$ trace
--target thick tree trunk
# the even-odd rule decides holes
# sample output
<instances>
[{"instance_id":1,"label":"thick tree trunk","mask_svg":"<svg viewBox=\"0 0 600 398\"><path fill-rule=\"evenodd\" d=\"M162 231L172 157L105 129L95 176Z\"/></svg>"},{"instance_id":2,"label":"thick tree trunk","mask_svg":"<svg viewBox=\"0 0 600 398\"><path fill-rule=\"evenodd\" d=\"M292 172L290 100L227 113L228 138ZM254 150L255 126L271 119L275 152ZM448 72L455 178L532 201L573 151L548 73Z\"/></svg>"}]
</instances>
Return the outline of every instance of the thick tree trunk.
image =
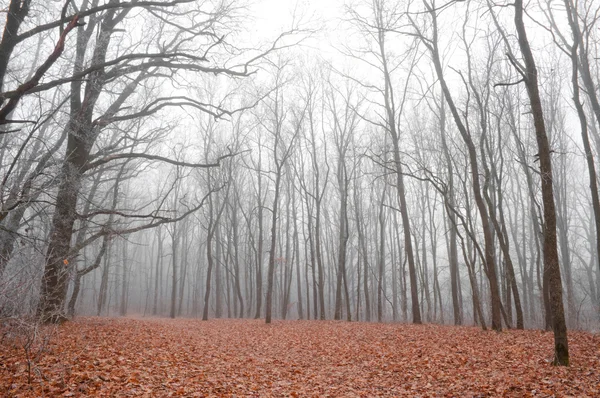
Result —
<instances>
[{"instance_id":1,"label":"thick tree trunk","mask_svg":"<svg viewBox=\"0 0 600 398\"><path fill-rule=\"evenodd\" d=\"M69 263L73 258L70 252L73 228L76 217L77 200L81 186L82 174L81 169L87 158L87 151L83 150L76 151L81 143L76 143L77 138L70 136L66 154L73 153L65 161L61 173L60 182L52 224L52 230L46 256L46 264L41 286L40 299L38 307L38 315L43 322L50 323L56 323L64 319L63 307L68 287Z\"/></svg>"},{"instance_id":2,"label":"thick tree trunk","mask_svg":"<svg viewBox=\"0 0 600 398\"><path fill-rule=\"evenodd\" d=\"M6 13L6 22L3 31L2 38L0 42L0 92L3 92L4 84L4 80L13 51L18 42L18 35L19 29L29 11L29 6L32 0L11 0Z\"/></svg>"},{"instance_id":3,"label":"thick tree trunk","mask_svg":"<svg viewBox=\"0 0 600 398\"><path fill-rule=\"evenodd\" d=\"M586 55L580 47L582 44L582 38L580 29L577 20L578 16L571 1L565 0L565 4L570 27L574 38L574 42L571 48L572 76L573 99L580 123L582 140L584 147L590 183L590 187L592 206L594 215L595 237L595 251L600 254L600 199L598 189L597 173L595 168L594 157L590 142L586 115L580 98L580 94L578 74L578 68L581 68L586 91L593 90L587 93L591 100L593 109L596 116L596 120L600 126L600 106L589 68L589 63ZM600 261L597 263L599 271L600 269ZM600 255L595 258L600 259Z\"/></svg>"},{"instance_id":4,"label":"thick tree trunk","mask_svg":"<svg viewBox=\"0 0 600 398\"><path fill-rule=\"evenodd\" d=\"M71 82L71 109L67 147L59 177L59 186L55 201L55 208L46 256L46 262L41 285L41 292L37 312L40 319L44 322L57 322L64 318L63 309L68 286L69 262L75 254L70 251L74 223L77 216L77 204L85 166L89 158L90 151L96 140L99 129L93 124L94 108L104 84L105 70L101 68L89 76L85 88L85 100L81 102L81 80ZM103 65L114 27L120 20L113 9L104 14L93 55L93 62ZM78 44L74 70L81 69L87 43L91 31L79 30L77 40ZM123 91L120 96L121 101L131 95L139 80L133 80ZM119 17L124 17L129 10L123 10Z\"/></svg>"},{"instance_id":5,"label":"thick tree trunk","mask_svg":"<svg viewBox=\"0 0 600 398\"><path fill-rule=\"evenodd\" d=\"M537 69L526 33L523 17L523 0L515 0L515 24L518 36L519 45L525 64L524 76L531 107L538 147L542 190L544 225L544 273L548 278L550 302L552 313L552 326L554 334L554 365L569 366L569 356L567 334L562 295L562 283L558 257L556 225L556 213L554 199L551 151L546 131L538 84Z\"/></svg>"}]
</instances>

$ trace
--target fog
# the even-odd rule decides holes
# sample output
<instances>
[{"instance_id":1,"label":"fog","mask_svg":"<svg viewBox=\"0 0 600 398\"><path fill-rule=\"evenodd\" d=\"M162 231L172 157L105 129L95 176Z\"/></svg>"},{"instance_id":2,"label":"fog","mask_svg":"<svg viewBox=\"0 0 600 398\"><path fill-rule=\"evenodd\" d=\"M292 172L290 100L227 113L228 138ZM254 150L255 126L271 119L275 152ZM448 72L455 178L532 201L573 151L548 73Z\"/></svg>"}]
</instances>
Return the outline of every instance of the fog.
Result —
<instances>
[{"instance_id":1,"label":"fog","mask_svg":"<svg viewBox=\"0 0 600 398\"><path fill-rule=\"evenodd\" d=\"M561 330L560 319L568 328L597 329L600 304L600 206L595 165L600 151L596 1L526 3L523 26L514 15L523 3L396 1L311 2L165 1L90 1L44 2L2 1L6 22L0 47L1 107L0 317L38 316L47 323L82 315L214 318L321 319L478 325L495 329L522 327Z\"/></svg>"}]
</instances>

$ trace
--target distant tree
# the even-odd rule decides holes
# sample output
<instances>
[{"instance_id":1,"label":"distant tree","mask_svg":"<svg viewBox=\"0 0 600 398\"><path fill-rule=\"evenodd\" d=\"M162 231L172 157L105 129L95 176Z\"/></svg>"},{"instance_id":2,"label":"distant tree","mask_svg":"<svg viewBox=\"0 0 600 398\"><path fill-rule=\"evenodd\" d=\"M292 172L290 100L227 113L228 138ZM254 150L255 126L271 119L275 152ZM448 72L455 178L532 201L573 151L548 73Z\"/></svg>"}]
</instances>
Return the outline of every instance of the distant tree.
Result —
<instances>
[{"instance_id":1,"label":"distant tree","mask_svg":"<svg viewBox=\"0 0 600 398\"><path fill-rule=\"evenodd\" d=\"M289 103L285 95L285 89L290 78L287 74L287 61L281 59L280 63L275 64L274 83L275 87L271 95L267 96L264 101L265 102L266 118L259 123L272 139L271 146L272 155L271 160L274 166L273 174L274 186L273 203L271 209L271 230L267 277L265 320L267 324L272 322L272 315L275 267L277 247L277 222L279 213L282 179L286 170L286 165L294 150L296 140L302 128L306 110L300 109L287 109ZM287 118L288 112L292 114L292 121Z\"/></svg>"},{"instance_id":2,"label":"distant tree","mask_svg":"<svg viewBox=\"0 0 600 398\"><path fill-rule=\"evenodd\" d=\"M78 27L72 72L69 77L52 83L56 85L69 82L71 92L66 151L58 178L58 187L42 285L38 315L46 321L56 321L62 317L62 309L68 285L68 263L77 250L70 245L78 200L85 173L100 165L121 159L136 158L169 163L183 167L205 168L219 166L219 161L204 164L183 161L179 162L146 153L122 153L107 155L92 152L101 132L108 126L123 122L148 118L166 108L175 107L190 107L218 118L233 113L218 105L203 102L185 95L152 96L143 104L136 104L141 87L151 82L158 84L179 73L214 74L235 77L249 76L250 65L277 48L277 42L263 52L259 51L247 56L248 61L230 69L222 59L214 55L228 45L221 33L229 21L233 26L238 10L234 2L228 1L215 4L201 4L187 0L177 0L170 2L148 2L122 3L117 0L111 0L101 7L84 1L80 8L66 2L65 11L71 6L77 9L76 18L91 15L85 27ZM129 15L134 7L142 11L134 18L146 18L146 49L138 53L134 44L128 48L116 37L132 27ZM161 35L161 41L152 40L156 35ZM187 22L178 20L185 14ZM37 89L47 89L48 83ZM211 7L210 12L206 13L206 7ZM83 81L81 76L89 76Z\"/></svg>"},{"instance_id":3,"label":"distant tree","mask_svg":"<svg viewBox=\"0 0 600 398\"><path fill-rule=\"evenodd\" d=\"M438 80L454 121L467 148L469 161L472 190L482 225L484 240L484 246L483 255L485 267L485 272L489 282L491 299L492 315L492 329L498 331L502 329L500 293L498 283L495 258L495 249L492 226L488 209L483 196L479 173L479 165L476 146L469 130L465 124L445 77L440 54L437 23L439 10L435 2L423 1L425 9L425 14L429 16L430 20L424 23L431 26L431 37L426 36L422 26L409 13L409 18L417 36L430 54Z\"/></svg>"},{"instance_id":4,"label":"distant tree","mask_svg":"<svg viewBox=\"0 0 600 398\"><path fill-rule=\"evenodd\" d=\"M383 87L377 86L375 90L382 100L381 110L377 110L370 122L389 135L392 148L392 166L388 166L395 174L394 186L396 190L402 222L404 241L404 249L408 265L410 284L412 317L413 323L418 324L422 323L419 296L416 265L411 232L411 223L409 215L401 149L403 145L400 139L401 122L407 101L409 81L415 66L416 56L413 45L405 49L400 56L392 56L388 49L390 35L398 31L402 13L399 3L391 1L375 0L365 9L365 15L361 15L357 8L346 8L351 21L357 30L363 33L367 42L367 50L354 51L349 48L348 53L352 58L361 60L376 69L381 75ZM407 75L400 88L396 87L393 72L398 69L400 64L407 64L405 71ZM369 59L362 56L363 52L369 55ZM374 88L366 85L369 90Z\"/></svg>"}]
</instances>

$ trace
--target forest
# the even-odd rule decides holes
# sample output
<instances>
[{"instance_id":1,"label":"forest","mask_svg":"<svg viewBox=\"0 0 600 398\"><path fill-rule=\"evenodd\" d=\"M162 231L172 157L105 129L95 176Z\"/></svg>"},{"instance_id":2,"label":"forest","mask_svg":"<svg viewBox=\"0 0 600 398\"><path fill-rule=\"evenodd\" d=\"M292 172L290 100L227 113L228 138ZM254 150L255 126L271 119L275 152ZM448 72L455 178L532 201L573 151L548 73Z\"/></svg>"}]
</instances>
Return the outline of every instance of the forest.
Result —
<instances>
[{"instance_id":1,"label":"forest","mask_svg":"<svg viewBox=\"0 0 600 398\"><path fill-rule=\"evenodd\" d=\"M313 334L311 321L322 321L323 328L353 335L348 328L386 334L390 325L402 325L429 339L436 325L466 326L521 336L521 328L543 330L542 344L551 364L566 366L579 360L579 372L596 359L600 321L600 202L596 164L600 155L600 3L594 0L495 1L489 0L357 0L322 2L210 0L1 0L3 24L0 55L0 331L15 328L42 352L51 342L34 343L40 330L86 329L89 323L120 328L167 327L169 317L173 325L200 325L247 328L258 334L260 321L281 328L293 319ZM500 351L507 343L491 332L481 339L496 339ZM575 356L570 356L571 330L575 332ZM216 394L236 394L235 390L209 390ZM221 318L247 319L247 324L230 321ZM0 347L13 333L3 332Z\"/></svg>"}]
</instances>

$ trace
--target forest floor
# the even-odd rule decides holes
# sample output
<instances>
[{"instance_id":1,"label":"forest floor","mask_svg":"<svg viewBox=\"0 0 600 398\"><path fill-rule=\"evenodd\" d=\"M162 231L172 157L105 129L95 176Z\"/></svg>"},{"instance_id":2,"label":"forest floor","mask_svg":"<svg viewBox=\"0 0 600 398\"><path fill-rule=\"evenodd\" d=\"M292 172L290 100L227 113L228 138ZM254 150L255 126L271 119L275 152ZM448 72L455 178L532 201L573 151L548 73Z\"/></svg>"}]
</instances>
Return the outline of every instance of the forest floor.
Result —
<instances>
[{"instance_id":1,"label":"forest floor","mask_svg":"<svg viewBox=\"0 0 600 398\"><path fill-rule=\"evenodd\" d=\"M306 396L359 397L382 396L433 397L461 397L600 396L600 335L583 332L570 332L569 341L572 365L568 368L551 366L553 341L552 334L539 331L520 331L486 332L474 327L336 322L332 321L276 321L268 326L261 320L212 320L207 322L185 319L121 318L78 318L61 326L36 330L36 339L6 334L0 337L0 397L116 396L144 396L151 397L174 396L266 396L289 397Z\"/></svg>"}]
</instances>

